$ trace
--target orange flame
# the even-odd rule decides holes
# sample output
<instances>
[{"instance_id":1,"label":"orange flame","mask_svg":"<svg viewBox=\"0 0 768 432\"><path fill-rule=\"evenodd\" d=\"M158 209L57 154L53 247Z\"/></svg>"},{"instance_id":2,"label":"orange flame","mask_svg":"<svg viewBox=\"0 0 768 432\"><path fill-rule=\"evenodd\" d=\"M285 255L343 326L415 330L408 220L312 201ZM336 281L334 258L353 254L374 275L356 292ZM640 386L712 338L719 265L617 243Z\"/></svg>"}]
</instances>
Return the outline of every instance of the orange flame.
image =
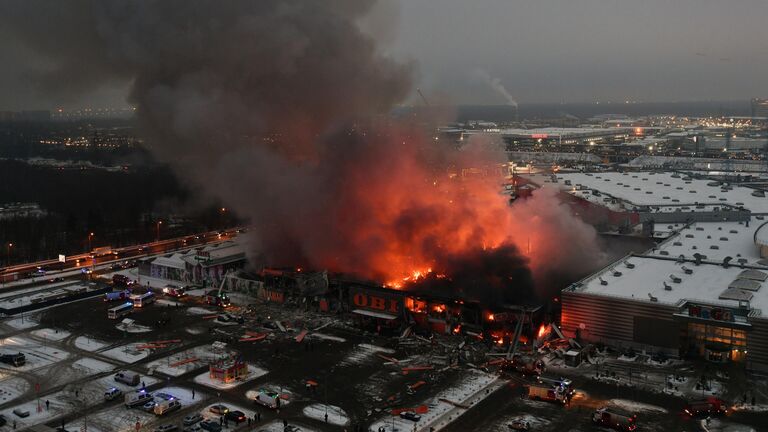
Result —
<instances>
[{"instance_id":1,"label":"orange flame","mask_svg":"<svg viewBox=\"0 0 768 432\"><path fill-rule=\"evenodd\" d=\"M537 337L540 338L542 338L545 334L547 329L545 325L543 324L541 324L539 329Z\"/></svg>"}]
</instances>

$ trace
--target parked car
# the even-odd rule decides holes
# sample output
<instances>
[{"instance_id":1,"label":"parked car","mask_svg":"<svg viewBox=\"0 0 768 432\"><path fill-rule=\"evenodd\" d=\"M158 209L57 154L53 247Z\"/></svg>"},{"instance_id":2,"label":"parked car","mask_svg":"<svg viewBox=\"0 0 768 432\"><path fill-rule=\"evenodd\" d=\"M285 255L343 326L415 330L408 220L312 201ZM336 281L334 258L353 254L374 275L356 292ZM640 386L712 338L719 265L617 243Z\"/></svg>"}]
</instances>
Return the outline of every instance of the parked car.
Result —
<instances>
[{"instance_id":1,"label":"parked car","mask_svg":"<svg viewBox=\"0 0 768 432\"><path fill-rule=\"evenodd\" d=\"M147 402L142 406L142 410L152 413L154 412L155 406L158 404L153 400L148 402Z\"/></svg>"},{"instance_id":2,"label":"parked car","mask_svg":"<svg viewBox=\"0 0 768 432\"><path fill-rule=\"evenodd\" d=\"M201 432L203 429L197 424L192 424L194 425L189 425L183 427L182 432Z\"/></svg>"},{"instance_id":3,"label":"parked car","mask_svg":"<svg viewBox=\"0 0 768 432\"><path fill-rule=\"evenodd\" d=\"M105 391L104 398L106 401L110 401L115 399L121 397L123 393L120 389L116 388L112 387L114 388L110 388Z\"/></svg>"},{"instance_id":4,"label":"parked car","mask_svg":"<svg viewBox=\"0 0 768 432\"><path fill-rule=\"evenodd\" d=\"M192 425L197 423L203 420L203 419L202 415L198 414L187 415L183 420L183 424L186 425Z\"/></svg>"},{"instance_id":5,"label":"parked car","mask_svg":"<svg viewBox=\"0 0 768 432\"><path fill-rule=\"evenodd\" d=\"M217 422L215 422L211 420L206 420L199 423L200 428L206 431L213 432L220 432L222 429L221 425Z\"/></svg>"},{"instance_id":6,"label":"parked car","mask_svg":"<svg viewBox=\"0 0 768 432\"><path fill-rule=\"evenodd\" d=\"M400 417L404 419L416 422L420 421L421 417L420 415L410 411L400 412Z\"/></svg>"},{"instance_id":7,"label":"parked car","mask_svg":"<svg viewBox=\"0 0 768 432\"><path fill-rule=\"evenodd\" d=\"M244 413L243 412L238 410L233 410L235 411L229 411L224 415L225 419L238 423L244 422L246 421L246 417Z\"/></svg>"},{"instance_id":8,"label":"parked car","mask_svg":"<svg viewBox=\"0 0 768 432\"><path fill-rule=\"evenodd\" d=\"M164 424L166 425L157 426L159 427L155 428L154 432L168 432L178 430L178 427L174 424Z\"/></svg>"},{"instance_id":9,"label":"parked car","mask_svg":"<svg viewBox=\"0 0 768 432\"><path fill-rule=\"evenodd\" d=\"M222 404L218 404L211 406L209 409L210 412L215 414L222 415L226 414L229 410L229 408Z\"/></svg>"},{"instance_id":10,"label":"parked car","mask_svg":"<svg viewBox=\"0 0 768 432\"><path fill-rule=\"evenodd\" d=\"M139 384L141 379L139 374L133 372L125 371L120 371L114 375L114 380L131 386L135 386Z\"/></svg>"}]
</instances>

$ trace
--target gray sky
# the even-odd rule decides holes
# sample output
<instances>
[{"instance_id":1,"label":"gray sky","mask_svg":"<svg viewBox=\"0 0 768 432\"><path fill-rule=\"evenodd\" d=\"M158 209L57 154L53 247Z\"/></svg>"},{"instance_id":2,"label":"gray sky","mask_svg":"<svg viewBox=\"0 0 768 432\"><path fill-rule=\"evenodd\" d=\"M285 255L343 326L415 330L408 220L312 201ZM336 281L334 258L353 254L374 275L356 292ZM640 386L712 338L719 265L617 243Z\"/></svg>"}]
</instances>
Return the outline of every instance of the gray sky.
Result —
<instances>
[{"instance_id":1,"label":"gray sky","mask_svg":"<svg viewBox=\"0 0 768 432\"><path fill-rule=\"evenodd\" d=\"M382 49L400 58L415 60L418 64L418 85L430 93L443 95L455 103L505 103L505 99L488 85L487 78L496 78L518 102L564 102L640 100L644 101L729 100L768 95L768 0L752 0L401 0L398 9L386 3L380 7L378 18L370 28L383 42ZM0 109L51 108L55 106L120 106L126 83L116 83L77 100L64 100L40 94L29 79L35 69L45 66L45 61L30 54L10 36L0 40Z\"/></svg>"}]
</instances>

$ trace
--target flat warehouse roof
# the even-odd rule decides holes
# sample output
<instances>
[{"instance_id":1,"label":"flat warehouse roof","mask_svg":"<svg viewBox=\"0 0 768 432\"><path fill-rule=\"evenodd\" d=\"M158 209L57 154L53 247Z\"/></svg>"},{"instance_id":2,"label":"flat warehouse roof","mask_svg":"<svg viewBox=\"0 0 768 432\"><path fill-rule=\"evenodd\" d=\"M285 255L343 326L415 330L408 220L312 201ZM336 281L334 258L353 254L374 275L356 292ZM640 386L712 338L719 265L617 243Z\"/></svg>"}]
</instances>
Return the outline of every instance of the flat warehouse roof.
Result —
<instances>
[{"instance_id":1,"label":"flat warehouse roof","mask_svg":"<svg viewBox=\"0 0 768 432\"><path fill-rule=\"evenodd\" d=\"M557 173L557 186L576 196L583 197L592 196L591 189L626 202L623 206L630 210L636 210L631 207L649 206L694 206L698 203L708 207L699 211L707 211L716 205L742 207L755 213L768 213L768 198L751 195L756 190L738 185L730 185L727 190L720 182L704 179L691 178L685 175L672 172L598 172L596 173ZM570 181L571 185L566 185L564 181ZM694 207L687 211L697 211Z\"/></svg>"},{"instance_id":2,"label":"flat warehouse roof","mask_svg":"<svg viewBox=\"0 0 768 432\"><path fill-rule=\"evenodd\" d=\"M670 306L681 306L683 301L688 301L720 305L735 308L739 307L739 302L733 299L733 293L723 296L733 282L739 279L741 273L746 269L731 265L725 269L721 264L705 263L699 265L689 262L679 262L666 258L647 256L632 256L626 259L616 262L599 273L591 276L572 288L565 289L585 293L627 299L643 302L663 304ZM752 294L750 308L768 311L768 283L759 281L760 287L757 291L748 291Z\"/></svg>"}]
</instances>

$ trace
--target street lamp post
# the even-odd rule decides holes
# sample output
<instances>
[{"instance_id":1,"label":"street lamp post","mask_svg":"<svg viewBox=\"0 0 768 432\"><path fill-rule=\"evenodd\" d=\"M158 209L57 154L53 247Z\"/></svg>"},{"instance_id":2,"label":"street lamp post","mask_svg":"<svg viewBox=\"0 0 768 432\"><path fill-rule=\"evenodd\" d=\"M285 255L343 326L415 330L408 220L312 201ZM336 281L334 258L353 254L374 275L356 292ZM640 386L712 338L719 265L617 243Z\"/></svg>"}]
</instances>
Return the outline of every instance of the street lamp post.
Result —
<instances>
[{"instance_id":1,"label":"street lamp post","mask_svg":"<svg viewBox=\"0 0 768 432\"><path fill-rule=\"evenodd\" d=\"M11 242L10 241L7 245L7 266L10 266L11 262L10 260L11 248L13 247L13 243Z\"/></svg>"},{"instance_id":2,"label":"street lamp post","mask_svg":"<svg viewBox=\"0 0 768 432\"><path fill-rule=\"evenodd\" d=\"M92 250L92 239L94 235L94 233L93 232L89 232L88 237L88 252L90 253Z\"/></svg>"},{"instance_id":3,"label":"street lamp post","mask_svg":"<svg viewBox=\"0 0 768 432\"><path fill-rule=\"evenodd\" d=\"M156 241L159 241L160 239L160 228L162 224L162 221L158 221L156 225Z\"/></svg>"}]
</instances>

